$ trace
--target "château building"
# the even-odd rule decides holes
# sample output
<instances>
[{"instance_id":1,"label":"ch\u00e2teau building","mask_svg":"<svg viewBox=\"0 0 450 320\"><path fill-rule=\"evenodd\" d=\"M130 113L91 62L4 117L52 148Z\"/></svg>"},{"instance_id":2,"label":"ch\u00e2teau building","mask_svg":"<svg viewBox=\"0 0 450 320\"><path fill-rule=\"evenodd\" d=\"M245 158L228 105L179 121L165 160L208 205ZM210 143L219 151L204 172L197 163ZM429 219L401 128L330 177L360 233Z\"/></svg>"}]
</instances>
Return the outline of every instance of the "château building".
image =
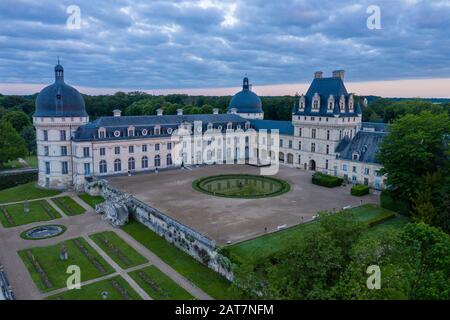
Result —
<instances>
[{"instance_id":1,"label":"ch\u00e2teau building","mask_svg":"<svg viewBox=\"0 0 450 320\"><path fill-rule=\"evenodd\" d=\"M292 110L292 121L263 120L264 116L261 100L252 90L248 78L243 79L243 89L232 97L226 114L220 114L216 108L212 114L184 115L182 109L177 110L177 115L164 115L162 109L158 109L155 116L122 116L120 110L114 110L112 116L102 117L90 122L83 98L77 90L65 83L63 67L59 63L55 68L55 82L41 91L36 100L36 108L33 119L37 134L37 145L39 172L39 185L49 188L79 188L87 181L95 177L162 170L190 164L203 164L220 163L230 158L234 161L248 159L251 153L258 155L259 151L250 146L253 140L258 147L263 130L279 132L279 154L268 153L271 160L279 160L280 164L303 170L318 171L346 178L353 183L366 184L378 189L383 188L383 178L379 173L380 166L375 159L379 143L386 133L384 124L362 122L360 103L352 93L348 93L344 84L344 71L334 71L331 77L323 77L323 72L317 72L308 91L297 98ZM187 143L183 140L174 140L174 134L182 129L193 137ZM262 142L274 146L273 135L271 140ZM196 139L199 134L210 139ZM173 159L177 157L181 158L181 164ZM205 158L203 151L209 147ZM211 149L211 140L215 147Z\"/></svg>"}]
</instances>

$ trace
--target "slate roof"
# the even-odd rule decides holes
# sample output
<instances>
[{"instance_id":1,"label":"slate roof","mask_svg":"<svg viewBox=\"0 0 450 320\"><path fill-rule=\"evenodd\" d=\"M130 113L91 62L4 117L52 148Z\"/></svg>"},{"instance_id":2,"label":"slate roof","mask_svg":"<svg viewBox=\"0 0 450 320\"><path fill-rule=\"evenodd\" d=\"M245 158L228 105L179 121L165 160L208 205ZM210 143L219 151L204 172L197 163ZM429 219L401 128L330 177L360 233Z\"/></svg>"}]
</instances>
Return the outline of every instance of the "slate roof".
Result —
<instances>
[{"instance_id":1,"label":"slate roof","mask_svg":"<svg viewBox=\"0 0 450 320\"><path fill-rule=\"evenodd\" d=\"M107 140L134 139L143 139L142 129L146 129L149 133L144 137L151 138L155 136L151 134L156 125L160 125L161 129L161 134L157 136L170 136L168 129L176 130L180 124L185 122L192 123L196 121L201 121L205 131L208 124L212 122L214 129L221 125L223 130L226 130L226 126L229 122L233 123L233 128L240 124L243 129L247 120L235 114L198 114L196 115L172 115L150 116L117 116L103 117L79 127L76 131L74 137L74 141ZM101 128L106 128L106 134L105 138L99 138L97 130ZM127 131L130 126L135 128L135 136L128 136ZM120 137L115 137L114 133L117 129L121 132Z\"/></svg>"},{"instance_id":2,"label":"slate roof","mask_svg":"<svg viewBox=\"0 0 450 320\"><path fill-rule=\"evenodd\" d=\"M228 108L228 111L231 111L232 108L236 108L238 113L263 113L261 99L255 93L251 91L248 78L243 78L243 89L234 95L230 101Z\"/></svg>"},{"instance_id":3,"label":"slate roof","mask_svg":"<svg viewBox=\"0 0 450 320\"><path fill-rule=\"evenodd\" d=\"M378 132L358 131L356 135L351 139L346 136L341 141L336 148L335 152L339 154L339 159L353 160L353 155L357 154L359 159L355 161L374 163L378 163L376 156L379 150L379 145L382 140L387 134L384 132Z\"/></svg>"},{"instance_id":4,"label":"slate roof","mask_svg":"<svg viewBox=\"0 0 450 320\"><path fill-rule=\"evenodd\" d=\"M291 121L286 121L264 120L250 120L251 126L256 130L266 129L267 130L277 129L279 130L279 134L286 135L293 135L294 133L294 126L293 126Z\"/></svg>"},{"instance_id":5,"label":"slate roof","mask_svg":"<svg viewBox=\"0 0 450 320\"><path fill-rule=\"evenodd\" d=\"M354 110L350 112L348 104L350 95L347 91L342 79L339 77L330 77L328 78L315 78L311 84L307 92L304 96L305 100L305 107L303 111L299 111L299 103L300 97L298 98L293 107L292 113L297 115L316 116L333 116L337 115L344 116L357 116L361 114L361 109L358 101L354 101ZM312 102L316 92L320 97L320 105L318 110L312 110ZM330 95L334 96L334 106L332 111L328 111L328 100ZM345 111L341 112L339 108L339 102L342 95L345 97Z\"/></svg>"},{"instance_id":6,"label":"slate roof","mask_svg":"<svg viewBox=\"0 0 450 320\"><path fill-rule=\"evenodd\" d=\"M40 117L87 117L88 115L85 109L85 103L81 94L74 88L68 85L64 81L64 70L62 66L58 64L55 68L55 83L44 88L38 95L35 102L35 111L33 116Z\"/></svg>"}]
</instances>

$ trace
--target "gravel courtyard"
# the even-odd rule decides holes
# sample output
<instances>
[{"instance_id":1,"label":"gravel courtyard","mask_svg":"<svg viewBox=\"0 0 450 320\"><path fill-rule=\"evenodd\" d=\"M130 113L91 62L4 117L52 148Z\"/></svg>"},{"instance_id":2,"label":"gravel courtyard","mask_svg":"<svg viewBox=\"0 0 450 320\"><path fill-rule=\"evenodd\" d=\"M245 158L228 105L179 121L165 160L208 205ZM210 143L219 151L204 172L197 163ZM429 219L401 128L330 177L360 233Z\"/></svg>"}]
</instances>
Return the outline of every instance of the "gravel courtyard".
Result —
<instances>
[{"instance_id":1,"label":"gravel courtyard","mask_svg":"<svg viewBox=\"0 0 450 320\"><path fill-rule=\"evenodd\" d=\"M185 170L177 169L155 173L139 174L132 176L121 176L107 178L112 186L130 194L213 239L221 246L229 242L234 243L260 236L266 232L274 232L278 226L292 226L308 220L319 211L324 210L339 209L349 205L354 206L359 205L361 200L365 203L378 203L378 196L372 194L362 197L355 197L350 195L350 186L329 189L311 184L311 172L295 169L282 166L275 177L288 181L291 185L291 191L280 196L260 199L232 199L212 196L193 190L191 182L200 177L222 174L259 174L259 168L243 165L216 165Z\"/></svg>"}]
</instances>

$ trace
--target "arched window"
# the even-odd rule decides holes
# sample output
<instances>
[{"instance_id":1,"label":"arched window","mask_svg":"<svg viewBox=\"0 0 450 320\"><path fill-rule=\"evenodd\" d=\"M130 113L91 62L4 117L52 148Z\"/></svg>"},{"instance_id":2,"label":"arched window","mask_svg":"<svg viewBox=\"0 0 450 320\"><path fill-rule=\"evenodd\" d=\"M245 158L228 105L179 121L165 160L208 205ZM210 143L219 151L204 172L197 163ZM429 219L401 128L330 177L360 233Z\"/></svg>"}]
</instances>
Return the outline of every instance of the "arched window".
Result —
<instances>
[{"instance_id":1,"label":"arched window","mask_svg":"<svg viewBox=\"0 0 450 320\"><path fill-rule=\"evenodd\" d=\"M131 156L128 160L128 170L134 170L135 168L135 159L132 157Z\"/></svg>"},{"instance_id":2,"label":"arched window","mask_svg":"<svg viewBox=\"0 0 450 320\"><path fill-rule=\"evenodd\" d=\"M143 156L142 159L141 164L142 168L148 168L148 158L147 156Z\"/></svg>"},{"instance_id":3,"label":"arched window","mask_svg":"<svg viewBox=\"0 0 450 320\"><path fill-rule=\"evenodd\" d=\"M154 166L156 167L160 167L161 163L159 154L158 156L157 154L154 159Z\"/></svg>"},{"instance_id":4,"label":"arched window","mask_svg":"<svg viewBox=\"0 0 450 320\"><path fill-rule=\"evenodd\" d=\"M114 162L114 171L116 172L120 172L122 170L121 167L121 161L120 159L116 159Z\"/></svg>"},{"instance_id":5,"label":"arched window","mask_svg":"<svg viewBox=\"0 0 450 320\"><path fill-rule=\"evenodd\" d=\"M99 164L99 171L102 175L103 174L107 172L107 162L105 160L101 160Z\"/></svg>"},{"instance_id":6,"label":"arched window","mask_svg":"<svg viewBox=\"0 0 450 320\"><path fill-rule=\"evenodd\" d=\"M167 153L166 160L167 166L173 165L172 164L172 157L170 153L168 155Z\"/></svg>"}]
</instances>

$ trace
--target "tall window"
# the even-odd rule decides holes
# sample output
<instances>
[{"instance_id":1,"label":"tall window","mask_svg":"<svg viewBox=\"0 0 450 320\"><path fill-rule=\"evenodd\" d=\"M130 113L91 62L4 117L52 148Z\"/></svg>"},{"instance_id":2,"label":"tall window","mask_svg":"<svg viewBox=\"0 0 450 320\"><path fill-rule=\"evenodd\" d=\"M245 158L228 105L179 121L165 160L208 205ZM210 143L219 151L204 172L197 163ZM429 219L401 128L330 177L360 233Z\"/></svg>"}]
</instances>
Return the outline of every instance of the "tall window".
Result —
<instances>
[{"instance_id":1,"label":"tall window","mask_svg":"<svg viewBox=\"0 0 450 320\"><path fill-rule=\"evenodd\" d=\"M106 160L101 160L99 164L99 171L102 175L103 174L107 172L107 164Z\"/></svg>"},{"instance_id":2,"label":"tall window","mask_svg":"<svg viewBox=\"0 0 450 320\"><path fill-rule=\"evenodd\" d=\"M61 156L67 156L67 146L61 146Z\"/></svg>"},{"instance_id":3,"label":"tall window","mask_svg":"<svg viewBox=\"0 0 450 320\"><path fill-rule=\"evenodd\" d=\"M44 146L44 154L45 156L49 156L49 147L48 146Z\"/></svg>"},{"instance_id":4,"label":"tall window","mask_svg":"<svg viewBox=\"0 0 450 320\"><path fill-rule=\"evenodd\" d=\"M60 130L60 139L61 141L65 141L66 139L66 131L64 130Z\"/></svg>"},{"instance_id":5,"label":"tall window","mask_svg":"<svg viewBox=\"0 0 450 320\"><path fill-rule=\"evenodd\" d=\"M45 162L45 166L46 174L50 174L50 162Z\"/></svg>"},{"instance_id":6,"label":"tall window","mask_svg":"<svg viewBox=\"0 0 450 320\"><path fill-rule=\"evenodd\" d=\"M143 156L141 162L141 167L144 168L148 168L148 158L147 156Z\"/></svg>"},{"instance_id":7,"label":"tall window","mask_svg":"<svg viewBox=\"0 0 450 320\"><path fill-rule=\"evenodd\" d=\"M170 143L167 143L167 150L171 150L172 148L172 143L168 142Z\"/></svg>"},{"instance_id":8,"label":"tall window","mask_svg":"<svg viewBox=\"0 0 450 320\"><path fill-rule=\"evenodd\" d=\"M167 154L166 158L166 162L168 166L172 165L172 158L170 153L168 154Z\"/></svg>"},{"instance_id":9,"label":"tall window","mask_svg":"<svg viewBox=\"0 0 450 320\"><path fill-rule=\"evenodd\" d=\"M89 157L90 155L90 148L88 147L83 147L83 156L85 157Z\"/></svg>"},{"instance_id":10,"label":"tall window","mask_svg":"<svg viewBox=\"0 0 450 320\"><path fill-rule=\"evenodd\" d=\"M48 131L47 130L43 130L43 139L44 141L48 141Z\"/></svg>"},{"instance_id":11,"label":"tall window","mask_svg":"<svg viewBox=\"0 0 450 320\"><path fill-rule=\"evenodd\" d=\"M115 153L116 155L120 154L120 147L115 147Z\"/></svg>"},{"instance_id":12,"label":"tall window","mask_svg":"<svg viewBox=\"0 0 450 320\"><path fill-rule=\"evenodd\" d=\"M311 131L311 135L314 140L316 137L316 129L312 129Z\"/></svg>"},{"instance_id":13,"label":"tall window","mask_svg":"<svg viewBox=\"0 0 450 320\"><path fill-rule=\"evenodd\" d=\"M147 152L147 145L145 144L143 145L142 146L142 152Z\"/></svg>"},{"instance_id":14,"label":"tall window","mask_svg":"<svg viewBox=\"0 0 450 320\"><path fill-rule=\"evenodd\" d=\"M311 152L315 152L316 151L315 144L316 143L311 143Z\"/></svg>"},{"instance_id":15,"label":"tall window","mask_svg":"<svg viewBox=\"0 0 450 320\"><path fill-rule=\"evenodd\" d=\"M62 173L63 174L68 174L68 163L67 161L63 161L62 163L61 161Z\"/></svg>"},{"instance_id":16,"label":"tall window","mask_svg":"<svg viewBox=\"0 0 450 320\"><path fill-rule=\"evenodd\" d=\"M122 170L121 167L121 161L120 159L116 159L114 162L114 171L116 172L120 172Z\"/></svg>"},{"instance_id":17,"label":"tall window","mask_svg":"<svg viewBox=\"0 0 450 320\"><path fill-rule=\"evenodd\" d=\"M161 144L157 143L155 145L155 151L159 151L160 149L160 145Z\"/></svg>"},{"instance_id":18,"label":"tall window","mask_svg":"<svg viewBox=\"0 0 450 320\"><path fill-rule=\"evenodd\" d=\"M132 157L131 156L128 160L128 170L135 170L135 159Z\"/></svg>"},{"instance_id":19,"label":"tall window","mask_svg":"<svg viewBox=\"0 0 450 320\"><path fill-rule=\"evenodd\" d=\"M160 161L160 156L158 155L156 155L154 159L154 166L156 167L160 167L161 162Z\"/></svg>"},{"instance_id":20,"label":"tall window","mask_svg":"<svg viewBox=\"0 0 450 320\"><path fill-rule=\"evenodd\" d=\"M281 138L279 142L279 147L283 147L283 141Z\"/></svg>"},{"instance_id":21,"label":"tall window","mask_svg":"<svg viewBox=\"0 0 450 320\"><path fill-rule=\"evenodd\" d=\"M292 149L292 140L289 140L289 148Z\"/></svg>"},{"instance_id":22,"label":"tall window","mask_svg":"<svg viewBox=\"0 0 450 320\"><path fill-rule=\"evenodd\" d=\"M329 145L326 145L326 154L329 154Z\"/></svg>"},{"instance_id":23,"label":"tall window","mask_svg":"<svg viewBox=\"0 0 450 320\"><path fill-rule=\"evenodd\" d=\"M299 135L301 138L302 134L302 128L299 128Z\"/></svg>"},{"instance_id":24,"label":"tall window","mask_svg":"<svg viewBox=\"0 0 450 320\"><path fill-rule=\"evenodd\" d=\"M90 163L84 163L84 175L89 176L91 173L90 167Z\"/></svg>"},{"instance_id":25,"label":"tall window","mask_svg":"<svg viewBox=\"0 0 450 320\"><path fill-rule=\"evenodd\" d=\"M134 146L129 146L129 153L134 153Z\"/></svg>"},{"instance_id":26,"label":"tall window","mask_svg":"<svg viewBox=\"0 0 450 320\"><path fill-rule=\"evenodd\" d=\"M327 130L327 140L330 140L330 130Z\"/></svg>"},{"instance_id":27,"label":"tall window","mask_svg":"<svg viewBox=\"0 0 450 320\"><path fill-rule=\"evenodd\" d=\"M302 143L300 140L298 143L298 149L301 150L302 148Z\"/></svg>"},{"instance_id":28,"label":"tall window","mask_svg":"<svg viewBox=\"0 0 450 320\"><path fill-rule=\"evenodd\" d=\"M105 148L103 147L101 148L100 149L100 156L105 156L106 152Z\"/></svg>"},{"instance_id":29,"label":"tall window","mask_svg":"<svg viewBox=\"0 0 450 320\"><path fill-rule=\"evenodd\" d=\"M325 169L328 169L329 167L329 160L326 160L325 163Z\"/></svg>"}]
</instances>

